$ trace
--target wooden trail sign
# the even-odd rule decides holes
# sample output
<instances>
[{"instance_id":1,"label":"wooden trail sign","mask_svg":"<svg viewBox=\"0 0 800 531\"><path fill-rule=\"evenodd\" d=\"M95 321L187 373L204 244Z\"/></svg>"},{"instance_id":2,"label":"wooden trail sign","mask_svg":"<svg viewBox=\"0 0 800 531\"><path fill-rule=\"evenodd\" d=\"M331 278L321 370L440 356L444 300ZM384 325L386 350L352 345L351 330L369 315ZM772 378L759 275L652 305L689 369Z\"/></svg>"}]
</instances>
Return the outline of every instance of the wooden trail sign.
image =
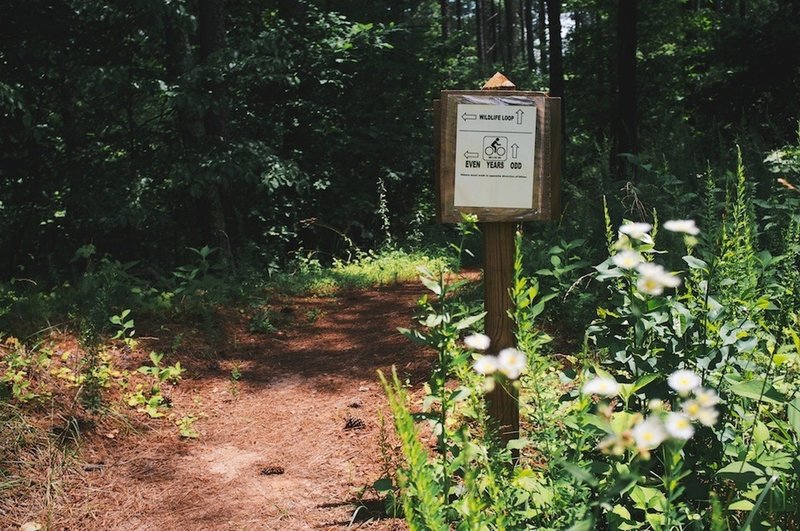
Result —
<instances>
[{"instance_id":1,"label":"wooden trail sign","mask_svg":"<svg viewBox=\"0 0 800 531\"><path fill-rule=\"evenodd\" d=\"M441 223L456 223L461 221L461 213L476 214L481 222L521 221L554 219L560 211L560 98L550 98L547 93L509 90L515 86L498 72L481 91L441 91L441 99L434 101L435 119L438 216Z\"/></svg>"},{"instance_id":2,"label":"wooden trail sign","mask_svg":"<svg viewBox=\"0 0 800 531\"><path fill-rule=\"evenodd\" d=\"M434 133L436 141L436 178L439 222L448 223L460 222L462 213L477 214L484 238L484 278L485 332L491 340L491 352L495 354L505 348L515 347L513 324L510 313L513 308L510 292L512 288L517 223L521 221L556 219L560 211L561 125L560 98L551 98L546 93L516 91L514 84L498 72L486 83L481 91L442 91L440 100L434 101ZM511 385L499 384L487 397L489 415L495 423L503 442L519 438L519 410L517 389Z\"/></svg>"}]
</instances>

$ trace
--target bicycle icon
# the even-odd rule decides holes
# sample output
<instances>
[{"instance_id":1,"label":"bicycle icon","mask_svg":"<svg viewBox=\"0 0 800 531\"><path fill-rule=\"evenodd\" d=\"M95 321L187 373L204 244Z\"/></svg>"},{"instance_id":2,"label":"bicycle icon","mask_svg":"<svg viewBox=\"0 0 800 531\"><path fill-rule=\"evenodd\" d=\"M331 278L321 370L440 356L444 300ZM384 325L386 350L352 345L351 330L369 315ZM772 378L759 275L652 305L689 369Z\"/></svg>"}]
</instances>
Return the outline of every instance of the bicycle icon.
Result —
<instances>
[{"instance_id":1,"label":"bicycle icon","mask_svg":"<svg viewBox=\"0 0 800 531\"><path fill-rule=\"evenodd\" d=\"M508 142L507 137L487 136L483 138L483 159L489 161L504 161L507 157L507 150Z\"/></svg>"}]
</instances>

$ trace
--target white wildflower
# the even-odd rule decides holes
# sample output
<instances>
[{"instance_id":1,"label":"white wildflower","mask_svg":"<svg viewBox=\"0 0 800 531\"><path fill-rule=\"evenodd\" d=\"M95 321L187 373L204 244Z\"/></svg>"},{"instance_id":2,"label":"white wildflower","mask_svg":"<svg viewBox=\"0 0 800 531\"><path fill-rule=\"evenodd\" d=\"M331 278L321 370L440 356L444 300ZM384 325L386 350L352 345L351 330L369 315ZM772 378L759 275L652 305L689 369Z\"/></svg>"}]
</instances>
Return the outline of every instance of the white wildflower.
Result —
<instances>
[{"instance_id":1,"label":"white wildflower","mask_svg":"<svg viewBox=\"0 0 800 531\"><path fill-rule=\"evenodd\" d=\"M700 230L696 225L694 220L668 220L663 225L664 229L674 232L685 233L693 236L699 234Z\"/></svg>"},{"instance_id":2,"label":"white wildflower","mask_svg":"<svg viewBox=\"0 0 800 531\"><path fill-rule=\"evenodd\" d=\"M488 349L490 345L490 339L487 335L479 333L475 333L464 338L464 344L469 348L475 350L480 350L482 351Z\"/></svg>"},{"instance_id":3,"label":"white wildflower","mask_svg":"<svg viewBox=\"0 0 800 531\"><path fill-rule=\"evenodd\" d=\"M662 411L664 408L664 402L660 399L651 399L648 403L648 407L651 411L656 412Z\"/></svg>"},{"instance_id":4,"label":"white wildflower","mask_svg":"<svg viewBox=\"0 0 800 531\"><path fill-rule=\"evenodd\" d=\"M658 295L662 294L665 287L672 288L677 287L681 282L680 278L666 271L662 266L651 263L642 263L636 268L640 276L637 282L637 289L643 293L653 295Z\"/></svg>"},{"instance_id":5,"label":"white wildflower","mask_svg":"<svg viewBox=\"0 0 800 531\"><path fill-rule=\"evenodd\" d=\"M655 449L667 438L667 434L661 421L656 417L649 417L642 422L636 425L632 430L631 434L639 450L643 451Z\"/></svg>"},{"instance_id":6,"label":"white wildflower","mask_svg":"<svg viewBox=\"0 0 800 531\"><path fill-rule=\"evenodd\" d=\"M498 360L495 356L487 355L482 355L478 357L473 365L474 370L478 373L484 375L489 375L495 373L498 369Z\"/></svg>"},{"instance_id":7,"label":"white wildflower","mask_svg":"<svg viewBox=\"0 0 800 531\"><path fill-rule=\"evenodd\" d=\"M684 414L671 412L667 416L665 423L665 427L668 434L673 438L681 440L689 440L694 434L694 429L688 416Z\"/></svg>"},{"instance_id":8,"label":"white wildflower","mask_svg":"<svg viewBox=\"0 0 800 531\"><path fill-rule=\"evenodd\" d=\"M668 377L668 385L682 396L686 395L700 386L701 382L700 377L690 370L683 369L681 370L677 370Z\"/></svg>"},{"instance_id":9,"label":"white wildflower","mask_svg":"<svg viewBox=\"0 0 800 531\"><path fill-rule=\"evenodd\" d=\"M711 427L715 425L718 419L719 413L714 407L710 407L708 408L701 408L697 415L697 419L702 425L706 426Z\"/></svg>"},{"instance_id":10,"label":"white wildflower","mask_svg":"<svg viewBox=\"0 0 800 531\"><path fill-rule=\"evenodd\" d=\"M619 226L619 232L632 238L637 239L641 239L652 229L652 225L647 223L627 223Z\"/></svg>"},{"instance_id":11,"label":"white wildflower","mask_svg":"<svg viewBox=\"0 0 800 531\"><path fill-rule=\"evenodd\" d=\"M711 389L700 388L695 390L695 397L700 407L706 408L714 406L720 403L720 399L715 390Z\"/></svg>"},{"instance_id":12,"label":"white wildflower","mask_svg":"<svg viewBox=\"0 0 800 531\"><path fill-rule=\"evenodd\" d=\"M642 257L638 252L628 249L627 249L615 254L612 258L613 263L619 267L628 270L632 269L642 263Z\"/></svg>"},{"instance_id":13,"label":"white wildflower","mask_svg":"<svg viewBox=\"0 0 800 531\"><path fill-rule=\"evenodd\" d=\"M598 376L586 383L581 391L587 395L599 395L609 397L616 396L620 390L620 386L613 378Z\"/></svg>"},{"instance_id":14,"label":"white wildflower","mask_svg":"<svg viewBox=\"0 0 800 531\"><path fill-rule=\"evenodd\" d=\"M619 456L623 455L626 447L624 437L616 434L612 434L601 440L598 444L598 448L602 453Z\"/></svg>"},{"instance_id":15,"label":"white wildflower","mask_svg":"<svg viewBox=\"0 0 800 531\"><path fill-rule=\"evenodd\" d=\"M695 400L688 400L682 403L681 407L685 415L686 415L693 420L697 420L698 416L702 409L702 406Z\"/></svg>"},{"instance_id":16,"label":"white wildflower","mask_svg":"<svg viewBox=\"0 0 800 531\"><path fill-rule=\"evenodd\" d=\"M507 348L500 351L498 355L498 370L504 374L509 378L513 380L517 379L525 368L527 367L527 356L522 352L513 348Z\"/></svg>"}]
</instances>

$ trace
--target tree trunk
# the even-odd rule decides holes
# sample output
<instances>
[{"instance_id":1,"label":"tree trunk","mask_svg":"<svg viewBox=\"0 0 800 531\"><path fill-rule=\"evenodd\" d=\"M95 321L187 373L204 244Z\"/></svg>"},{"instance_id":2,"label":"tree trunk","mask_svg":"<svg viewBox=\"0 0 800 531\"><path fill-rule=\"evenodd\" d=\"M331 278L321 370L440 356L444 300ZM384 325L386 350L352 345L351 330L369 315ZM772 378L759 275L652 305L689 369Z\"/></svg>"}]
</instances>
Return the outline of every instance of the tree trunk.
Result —
<instances>
[{"instance_id":1,"label":"tree trunk","mask_svg":"<svg viewBox=\"0 0 800 531\"><path fill-rule=\"evenodd\" d=\"M499 59L499 33L500 35L499 27L500 25L499 14L495 0L489 0L490 6L490 14L489 21L491 28L492 43L488 51L491 53L491 58L494 63L497 63Z\"/></svg>"},{"instance_id":2,"label":"tree trunk","mask_svg":"<svg viewBox=\"0 0 800 531\"><path fill-rule=\"evenodd\" d=\"M540 54L539 61L541 69L541 73L544 77L548 75L548 67L549 63L548 56L547 25L547 19L546 0L538 0L537 32L538 34Z\"/></svg>"},{"instance_id":3,"label":"tree trunk","mask_svg":"<svg viewBox=\"0 0 800 531\"><path fill-rule=\"evenodd\" d=\"M548 20L550 52L549 55L549 78L550 94L555 97L564 97L564 91L563 62L562 53L561 30L561 0L548 0ZM566 106L562 105L562 115L564 107Z\"/></svg>"},{"instance_id":4,"label":"tree trunk","mask_svg":"<svg viewBox=\"0 0 800 531\"><path fill-rule=\"evenodd\" d=\"M533 71L536 67L536 62L534 44L535 37L533 31L533 0L524 0L524 22L526 38L525 41L526 52L528 68Z\"/></svg>"},{"instance_id":5,"label":"tree trunk","mask_svg":"<svg viewBox=\"0 0 800 531\"><path fill-rule=\"evenodd\" d=\"M198 27L201 62L208 68L213 68L212 56L225 47L224 0L198 0ZM222 187L213 180L207 184L205 197L210 233L206 235L210 241L215 241L221 252L223 260L229 265L233 265L231 244L227 228L225 211L223 206L226 201L222 196L224 192ZM205 135L210 142L223 141L227 135L227 113L224 105L225 97L225 85L216 81L206 81L204 89L213 96L207 107L204 118Z\"/></svg>"},{"instance_id":6,"label":"tree trunk","mask_svg":"<svg viewBox=\"0 0 800 531\"><path fill-rule=\"evenodd\" d=\"M441 37L444 42L449 38L449 5L448 7L449 0L439 0L440 9L441 29Z\"/></svg>"},{"instance_id":7,"label":"tree trunk","mask_svg":"<svg viewBox=\"0 0 800 531\"><path fill-rule=\"evenodd\" d=\"M199 25L200 55L202 63L209 67L210 56L224 47L225 43L224 8L224 0L199 0ZM226 131L226 113L224 107L214 104L210 104L206 112L204 118L205 131L207 136L216 136L224 138ZM222 100L225 85L217 82L207 82L207 88L213 97L213 101L218 102Z\"/></svg>"},{"instance_id":8,"label":"tree trunk","mask_svg":"<svg viewBox=\"0 0 800 531\"><path fill-rule=\"evenodd\" d=\"M485 28L484 19L485 18L484 11L483 0L475 0L476 39L476 54L478 59L479 65L483 66L485 62L485 41L484 26Z\"/></svg>"},{"instance_id":9,"label":"tree trunk","mask_svg":"<svg viewBox=\"0 0 800 531\"><path fill-rule=\"evenodd\" d=\"M462 30L462 4L461 0L455 0L456 22L456 27L459 32Z\"/></svg>"},{"instance_id":10,"label":"tree trunk","mask_svg":"<svg viewBox=\"0 0 800 531\"><path fill-rule=\"evenodd\" d=\"M164 13L164 32L166 52L165 68L167 81L173 84L184 84L184 78L192 66L191 50L186 29L174 10L167 6ZM176 126L181 138L184 148L196 145L197 140L203 136L204 130L201 113L189 104L176 104L175 110Z\"/></svg>"},{"instance_id":11,"label":"tree trunk","mask_svg":"<svg viewBox=\"0 0 800 531\"><path fill-rule=\"evenodd\" d=\"M551 96L562 98L562 102L560 106L560 116L561 122L560 126L562 147L561 152L561 168L566 167L567 138L566 133L566 106L563 101L564 95L564 81L562 47L561 30L561 0L548 0L548 22L550 46L549 61L549 88Z\"/></svg>"},{"instance_id":12,"label":"tree trunk","mask_svg":"<svg viewBox=\"0 0 800 531\"><path fill-rule=\"evenodd\" d=\"M636 70L636 58L637 36L636 32L637 0L617 0L617 112L614 131L614 151L612 155L612 165L618 178L622 179L635 178L635 167L631 167L631 176L628 175L628 165L618 158L620 153L638 153Z\"/></svg>"},{"instance_id":13,"label":"tree trunk","mask_svg":"<svg viewBox=\"0 0 800 531\"><path fill-rule=\"evenodd\" d=\"M514 13L513 0L504 0L505 30L505 64L507 69L513 65L514 59Z\"/></svg>"},{"instance_id":14,"label":"tree trunk","mask_svg":"<svg viewBox=\"0 0 800 531\"><path fill-rule=\"evenodd\" d=\"M518 21L519 29L519 40L518 55L526 59L527 63L526 52L526 36L525 13L525 0L517 0L517 8L516 17Z\"/></svg>"}]
</instances>

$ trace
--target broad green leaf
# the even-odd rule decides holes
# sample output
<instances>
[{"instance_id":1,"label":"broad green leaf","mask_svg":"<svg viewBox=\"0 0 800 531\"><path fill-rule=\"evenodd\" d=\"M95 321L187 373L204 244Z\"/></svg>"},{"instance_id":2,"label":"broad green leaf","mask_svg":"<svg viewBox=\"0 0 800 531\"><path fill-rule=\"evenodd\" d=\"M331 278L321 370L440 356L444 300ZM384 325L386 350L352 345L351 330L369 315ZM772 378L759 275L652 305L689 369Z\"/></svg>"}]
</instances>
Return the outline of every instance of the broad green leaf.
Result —
<instances>
[{"instance_id":1,"label":"broad green leaf","mask_svg":"<svg viewBox=\"0 0 800 531\"><path fill-rule=\"evenodd\" d=\"M636 507L643 510L652 509L660 510L663 505L664 499L664 495L658 490L654 488L637 485L631 492L630 495L631 500L635 503Z\"/></svg>"},{"instance_id":2,"label":"broad green leaf","mask_svg":"<svg viewBox=\"0 0 800 531\"><path fill-rule=\"evenodd\" d=\"M718 471L716 475L721 478L732 480L740 487L751 486L756 481L763 478L764 474L762 470L754 466L748 462L733 462Z\"/></svg>"},{"instance_id":3,"label":"broad green leaf","mask_svg":"<svg viewBox=\"0 0 800 531\"><path fill-rule=\"evenodd\" d=\"M757 463L762 466L780 470L789 471L792 467L792 463L795 457L785 452L777 451L773 451L769 452L764 452L757 458Z\"/></svg>"},{"instance_id":4,"label":"broad green leaf","mask_svg":"<svg viewBox=\"0 0 800 531\"><path fill-rule=\"evenodd\" d=\"M427 317L423 323L426 327L430 328L434 328L440 324L444 321L445 316L431 313Z\"/></svg>"},{"instance_id":5,"label":"broad green leaf","mask_svg":"<svg viewBox=\"0 0 800 531\"><path fill-rule=\"evenodd\" d=\"M607 433L611 434L615 433L610 423L604 418L597 415L587 414L584 418L585 425L590 426L594 426Z\"/></svg>"},{"instance_id":6,"label":"broad green leaf","mask_svg":"<svg viewBox=\"0 0 800 531\"><path fill-rule=\"evenodd\" d=\"M658 378L658 374L645 374L632 383L626 384L621 384L621 389L620 393L624 400L627 402L631 396Z\"/></svg>"},{"instance_id":7,"label":"broad green leaf","mask_svg":"<svg viewBox=\"0 0 800 531\"><path fill-rule=\"evenodd\" d=\"M545 305L546 299L540 299L531 309L529 313L529 318L534 319L540 315L544 309Z\"/></svg>"},{"instance_id":8,"label":"broad green leaf","mask_svg":"<svg viewBox=\"0 0 800 531\"><path fill-rule=\"evenodd\" d=\"M758 345L758 338L754 337L750 337L736 342L735 345L736 348L739 353L752 352Z\"/></svg>"},{"instance_id":9,"label":"broad green leaf","mask_svg":"<svg viewBox=\"0 0 800 531\"><path fill-rule=\"evenodd\" d=\"M523 448L528 445L530 441L524 438L519 439L514 439L510 440L507 444L507 449L512 450L519 450Z\"/></svg>"},{"instance_id":10,"label":"broad green leaf","mask_svg":"<svg viewBox=\"0 0 800 531\"><path fill-rule=\"evenodd\" d=\"M384 492L389 491L393 489L393 483L391 478L387 477L384 477L377 480L373 483L373 488L379 492Z\"/></svg>"},{"instance_id":11,"label":"broad green leaf","mask_svg":"<svg viewBox=\"0 0 800 531\"><path fill-rule=\"evenodd\" d=\"M689 255L683 257L683 259L691 269L700 269L706 271L708 270L708 264L702 260L699 259L693 256L687 256Z\"/></svg>"},{"instance_id":12,"label":"broad green leaf","mask_svg":"<svg viewBox=\"0 0 800 531\"><path fill-rule=\"evenodd\" d=\"M619 515L621 517L626 520L630 520L631 519L631 515L629 511L624 506L620 505L615 505L612 510L612 513Z\"/></svg>"},{"instance_id":13,"label":"broad green leaf","mask_svg":"<svg viewBox=\"0 0 800 531\"><path fill-rule=\"evenodd\" d=\"M664 515L656 513L646 513L645 517L648 523L655 529L661 529L664 527L665 519Z\"/></svg>"},{"instance_id":14,"label":"broad green leaf","mask_svg":"<svg viewBox=\"0 0 800 531\"><path fill-rule=\"evenodd\" d=\"M789 423L796 434L800 437L800 395L797 395L787 406L787 415Z\"/></svg>"},{"instance_id":15,"label":"broad green leaf","mask_svg":"<svg viewBox=\"0 0 800 531\"><path fill-rule=\"evenodd\" d=\"M728 507L729 510L738 511L750 511L754 506L753 502L749 500L738 500L738 501L731 503Z\"/></svg>"},{"instance_id":16,"label":"broad green leaf","mask_svg":"<svg viewBox=\"0 0 800 531\"><path fill-rule=\"evenodd\" d=\"M755 426L753 430L753 437L755 442L760 445L763 444L770 439L770 432L768 427L762 422L758 421Z\"/></svg>"},{"instance_id":17,"label":"broad green leaf","mask_svg":"<svg viewBox=\"0 0 800 531\"><path fill-rule=\"evenodd\" d=\"M764 379L754 379L736 384L729 389L732 393L743 397L775 404L784 404L786 401L784 396L769 384L765 384Z\"/></svg>"},{"instance_id":18,"label":"broad green leaf","mask_svg":"<svg viewBox=\"0 0 800 531\"><path fill-rule=\"evenodd\" d=\"M470 395L471 391L470 387L461 386L451 392L449 399L450 402L459 402L464 400Z\"/></svg>"},{"instance_id":19,"label":"broad green leaf","mask_svg":"<svg viewBox=\"0 0 800 531\"><path fill-rule=\"evenodd\" d=\"M442 287L437 281L425 276L420 276L420 279L424 286L437 295L441 295L442 291Z\"/></svg>"},{"instance_id":20,"label":"broad green leaf","mask_svg":"<svg viewBox=\"0 0 800 531\"><path fill-rule=\"evenodd\" d=\"M485 316L487 312L480 312L482 313L472 316L468 317L458 322L455 326L457 330L461 330L465 329L469 327L473 324L481 320Z\"/></svg>"}]
</instances>

